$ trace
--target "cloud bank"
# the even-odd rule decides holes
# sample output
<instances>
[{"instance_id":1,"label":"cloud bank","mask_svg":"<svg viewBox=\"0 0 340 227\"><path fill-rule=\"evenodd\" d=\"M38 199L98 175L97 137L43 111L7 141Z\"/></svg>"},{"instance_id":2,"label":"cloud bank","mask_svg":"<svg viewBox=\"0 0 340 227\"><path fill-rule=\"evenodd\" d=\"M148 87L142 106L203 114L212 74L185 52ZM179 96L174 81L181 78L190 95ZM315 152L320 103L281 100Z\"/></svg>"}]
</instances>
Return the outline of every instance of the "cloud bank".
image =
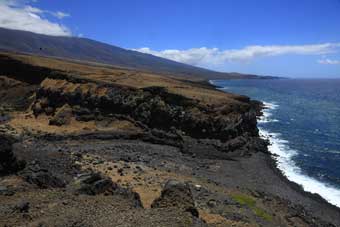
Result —
<instances>
[{"instance_id":1,"label":"cloud bank","mask_svg":"<svg viewBox=\"0 0 340 227\"><path fill-rule=\"evenodd\" d=\"M49 35L56 36L71 36L72 34L70 30L65 26L61 24L49 21L45 16L47 14L55 17L59 19L62 19L70 15L66 13L58 11L59 12L53 12L33 7L26 1L4 0L0 0L0 27L11 29L21 30L28 31L36 33Z\"/></svg>"},{"instance_id":2,"label":"cloud bank","mask_svg":"<svg viewBox=\"0 0 340 227\"><path fill-rule=\"evenodd\" d=\"M319 65L320 64L331 65L340 65L340 60L323 59L322 60L318 60Z\"/></svg>"},{"instance_id":3,"label":"cloud bank","mask_svg":"<svg viewBox=\"0 0 340 227\"><path fill-rule=\"evenodd\" d=\"M228 62L245 62L259 57L263 57L285 55L293 54L294 55L322 55L337 52L340 48L340 43L325 43L323 44L299 45L277 45L263 46L259 45L247 46L241 49L221 50L217 48L208 48L204 47L185 50L178 50L174 49L158 51L153 50L147 47L136 49L133 50L153 55L188 64L200 66L213 65L219 65Z\"/></svg>"}]
</instances>

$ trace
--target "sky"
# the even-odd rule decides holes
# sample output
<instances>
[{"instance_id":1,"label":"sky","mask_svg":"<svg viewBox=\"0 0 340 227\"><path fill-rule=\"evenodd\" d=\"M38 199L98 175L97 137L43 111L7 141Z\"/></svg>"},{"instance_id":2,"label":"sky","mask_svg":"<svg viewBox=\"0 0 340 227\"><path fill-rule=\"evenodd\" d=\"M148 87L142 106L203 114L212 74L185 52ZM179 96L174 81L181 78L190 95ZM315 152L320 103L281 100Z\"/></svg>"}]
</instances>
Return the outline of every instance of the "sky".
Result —
<instances>
[{"instance_id":1,"label":"sky","mask_svg":"<svg viewBox=\"0 0 340 227\"><path fill-rule=\"evenodd\" d=\"M305 78L340 78L340 0L206 0L107 0L95 1L73 0L0 0L0 27L30 31L43 34L58 36L71 36L88 38L129 49L151 54L177 61L218 71L248 73L266 75Z\"/></svg>"}]
</instances>

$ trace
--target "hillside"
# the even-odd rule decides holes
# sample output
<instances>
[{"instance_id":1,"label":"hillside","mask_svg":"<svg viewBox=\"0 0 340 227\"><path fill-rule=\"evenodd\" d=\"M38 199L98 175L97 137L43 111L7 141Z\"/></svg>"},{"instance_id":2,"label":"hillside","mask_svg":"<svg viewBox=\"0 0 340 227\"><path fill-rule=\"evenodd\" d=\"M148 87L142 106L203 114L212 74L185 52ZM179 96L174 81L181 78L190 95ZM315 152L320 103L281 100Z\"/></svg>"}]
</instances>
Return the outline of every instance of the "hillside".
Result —
<instances>
[{"instance_id":1,"label":"hillside","mask_svg":"<svg viewBox=\"0 0 340 227\"><path fill-rule=\"evenodd\" d=\"M215 227L234 226L238 227L273 226L340 226L339 209L329 204L318 196L304 192L299 186L289 182L278 171L267 149L267 142L259 137L256 119L263 104L247 97L220 91L201 81L190 81L153 73L96 64L92 64L23 54L0 53L0 226L94 226L136 226L147 227L151 226L170 227L174 226Z\"/></svg>"},{"instance_id":2,"label":"hillside","mask_svg":"<svg viewBox=\"0 0 340 227\"><path fill-rule=\"evenodd\" d=\"M264 78L259 76L234 73L221 73L169 60L151 55L129 50L84 38L70 37L59 37L43 35L24 31L12 30L0 28L0 50L5 50L9 51L62 58L75 60L79 60L107 64L127 68L151 72L156 73L176 75L186 78L205 79L205 80L216 79L245 78Z\"/></svg>"}]
</instances>

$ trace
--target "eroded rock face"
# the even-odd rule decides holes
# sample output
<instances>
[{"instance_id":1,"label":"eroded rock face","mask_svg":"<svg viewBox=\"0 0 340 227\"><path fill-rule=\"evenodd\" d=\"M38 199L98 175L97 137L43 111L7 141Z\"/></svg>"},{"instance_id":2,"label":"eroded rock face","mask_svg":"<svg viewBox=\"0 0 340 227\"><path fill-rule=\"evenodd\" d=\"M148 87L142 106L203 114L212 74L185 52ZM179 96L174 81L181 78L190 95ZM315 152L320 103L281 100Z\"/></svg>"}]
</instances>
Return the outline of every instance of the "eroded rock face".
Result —
<instances>
[{"instance_id":1,"label":"eroded rock face","mask_svg":"<svg viewBox=\"0 0 340 227\"><path fill-rule=\"evenodd\" d=\"M93 83L75 83L64 80L49 79L45 79L37 93L37 100L33 106L33 110L36 115L47 112L54 116L53 124L59 125L59 109L68 104L77 120L87 121L106 116L117 114L127 116L138 122L140 122L152 129L155 128L167 131L173 128L183 131L185 134L195 138L211 138L218 139L225 141L247 133L251 136L257 136L258 132L256 126L256 111L252 106L249 99L235 100L236 106L212 107L198 103L198 101L192 100L180 95L169 93L165 88L157 87L152 87L141 89L137 89L114 85L100 85Z\"/></svg>"},{"instance_id":2,"label":"eroded rock face","mask_svg":"<svg viewBox=\"0 0 340 227\"><path fill-rule=\"evenodd\" d=\"M33 85L17 80L13 79L9 77L0 75L0 109L4 107L4 108L12 110L25 110L31 105L32 101L34 101L31 97L34 93L36 88L38 87L37 85ZM0 121L1 123L1 118Z\"/></svg>"},{"instance_id":3,"label":"eroded rock face","mask_svg":"<svg viewBox=\"0 0 340 227\"><path fill-rule=\"evenodd\" d=\"M13 139L5 135L0 135L0 175L2 175L14 173L24 168L25 166L25 162L17 159L13 152L12 151L12 145L14 141Z\"/></svg>"},{"instance_id":4,"label":"eroded rock face","mask_svg":"<svg viewBox=\"0 0 340 227\"><path fill-rule=\"evenodd\" d=\"M154 208L168 208L175 207L184 211L189 212L194 216L197 217L199 216L197 209L196 209L192 193L188 184L184 183L174 180L171 180L167 181L161 193L161 196L152 203L151 207Z\"/></svg>"}]
</instances>

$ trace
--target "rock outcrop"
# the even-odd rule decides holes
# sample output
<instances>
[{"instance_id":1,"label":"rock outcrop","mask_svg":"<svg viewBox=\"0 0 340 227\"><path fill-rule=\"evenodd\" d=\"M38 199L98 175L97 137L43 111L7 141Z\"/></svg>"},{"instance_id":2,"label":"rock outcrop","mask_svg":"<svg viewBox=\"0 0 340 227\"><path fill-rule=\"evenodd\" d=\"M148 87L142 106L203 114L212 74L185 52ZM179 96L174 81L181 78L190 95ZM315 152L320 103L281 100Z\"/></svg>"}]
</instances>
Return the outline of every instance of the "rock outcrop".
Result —
<instances>
[{"instance_id":1,"label":"rock outcrop","mask_svg":"<svg viewBox=\"0 0 340 227\"><path fill-rule=\"evenodd\" d=\"M102 85L89 82L79 83L72 82L65 80L49 79L45 79L41 85L37 92L37 99L33 107L33 112L37 115L44 113L48 113L54 115L53 119L50 123L58 125L62 125L64 120L59 121L60 117L60 107L63 111L66 105L72 107L72 112L76 119L82 121L86 121L100 119L104 116L123 115L143 124L152 129L154 128L169 131L174 128L182 132L186 135L196 138L212 138L226 141L237 137L246 133L249 137L257 136L258 132L256 126L256 112L249 98L241 98L233 101L237 104L225 104L227 105L217 107L206 105L180 95L168 92L165 88L159 87L150 87L142 89L131 88L117 85L110 85L106 84Z\"/></svg>"},{"instance_id":2,"label":"rock outcrop","mask_svg":"<svg viewBox=\"0 0 340 227\"><path fill-rule=\"evenodd\" d=\"M0 72L0 113L2 108L5 110L7 109L10 110L15 110L19 111L26 110L34 100L32 98L33 93L34 95L35 89L39 86L30 84L17 80L16 80L8 76L3 76ZM0 124L1 122L1 115L0 117Z\"/></svg>"}]
</instances>

